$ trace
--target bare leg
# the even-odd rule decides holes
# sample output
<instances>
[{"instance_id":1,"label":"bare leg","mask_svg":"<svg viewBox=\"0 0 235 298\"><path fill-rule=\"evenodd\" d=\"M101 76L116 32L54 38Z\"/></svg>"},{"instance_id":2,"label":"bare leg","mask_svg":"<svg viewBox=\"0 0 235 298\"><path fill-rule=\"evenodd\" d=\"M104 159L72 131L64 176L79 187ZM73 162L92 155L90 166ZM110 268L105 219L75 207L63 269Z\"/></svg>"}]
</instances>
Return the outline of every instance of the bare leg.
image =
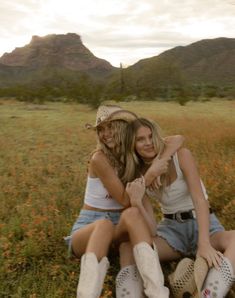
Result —
<instances>
[{"instance_id":1,"label":"bare leg","mask_svg":"<svg viewBox=\"0 0 235 298\"><path fill-rule=\"evenodd\" d=\"M135 264L134 256L133 255L133 248L130 242L122 242L119 248L120 258L120 267L122 268L131 265Z\"/></svg>"},{"instance_id":2,"label":"bare leg","mask_svg":"<svg viewBox=\"0 0 235 298\"><path fill-rule=\"evenodd\" d=\"M176 260L182 257L181 253L175 250L168 244L166 240L158 236L157 235L154 239L155 242L158 249L158 251L159 257L161 262L170 261Z\"/></svg>"},{"instance_id":3,"label":"bare leg","mask_svg":"<svg viewBox=\"0 0 235 298\"><path fill-rule=\"evenodd\" d=\"M122 213L120 220L117 226L116 225L114 240L118 241L127 231L133 248L133 252L137 267L140 274L143 280L145 289L145 294L150 298L164 298L169 297L169 289L164 286L164 278L159 261L158 253L156 249L155 244L153 247L153 240L146 222L144 218L137 207L130 207Z\"/></svg>"},{"instance_id":4,"label":"bare leg","mask_svg":"<svg viewBox=\"0 0 235 298\"><path fill-rule=\"evenodd\" d=\"M92 252L96 255L98 260L107 255L110 244L112 240L113 234L113 226L112 222L106 219L100 219L80 229L73 234L72 239L72 249L76 256L80 256L86 252Z\"/></svg>"},{"instance_id":5,"label":"bare leg","mask_svg":"<svg viewBox=\"0 0 235 298\"><path fill-rule=\"evenodd\" d=\"M134 297L135 298L141 298L146 297L143 292L143 283L142 279L138 275L133 254L133 247L130 242L122 242L119 248L120 258L120 263L121 269L116 279L116 297L121 298L124 293L124 289L129 291L131 294L130 298ZM181 257L181 254L173 249L166 241L166 240L160 237L155 237L154 240L157 246L160 260L163 261L169 261L177 259Z\"/></svg>"},{"instance_id":6,"label":"bare leg","mask_svg":"<svg viewBox=\"0 0 235 298\"><path fill-rule=\"evenodd\" d=\"M214 233L211 237L211 242L212 246L223 253L225 257L227 257L230 261L233 267L234 273L235 271L235 253L234 255L235 247L235 230L230 230L232 231L225 231Z\"/></svg>"},{"instance_id":7,"label":"bare leg","mask_svg":"<svg viewBox=\"0 0 235 298\"><path fill-rule=\"evenodd\" d=\"M168 244L166 240L162 238L157 236L158 237L154 237L154 241L158 249L159 258L161 262L164 262L176 260L182 257L182 256L179 252L175 250ZM130 242L122 242L119 248L120 258L120 264L121 268L122 268L126 266L135 264L135 262L133 254L133 247Z\"/></svg>"},{"instance_id":8,"label":"bare leg","mask_svg":"<svg viewBox=\"0 0 235 298\"><path fill-rule=\"evenodd\" d=\"M147 225L145 220L141 214L138 208L134 207L131 207L122 212L120 220L115 229L114 236L114 240L117 241L123 237L128 232L131 243L133 246L141 242L146 242L151 245L152 245L152 238L150 234L149 229Z\"/></svg>"},{"instance_id":9,"label":"bare leg","mask_svg":"<svg viewBox=\"0 0 235 298\"><path fill-rule=\"evenodd\" d=\"M82 256L80 266L80 272L79 281L77 289L77 298L90 298L99 297L101 293L105 276L109 266L109 262L106 256L108 252L109 247L113 237L113 233L114 229L111 221L105 219L101 219L94 222L80 229L73 234L72 239L72 248L74 253L78 256Z\"/></svg>"},{"instance_id":10,"label":"bare leg","mask_svg":"<svg viewBox=\"0 0 235 298\"><path fill-rule=\"evenodd\" d=\"M119 248L120 254L120 265L121 269L118 274L116 278L116 297L119 298L125 297L128 293L128 298L145 298L144 293L143 282L141 278L136 265L135 262L133 254L133 248L130 242L122 242Z\"/></svg>"}]
</instances>

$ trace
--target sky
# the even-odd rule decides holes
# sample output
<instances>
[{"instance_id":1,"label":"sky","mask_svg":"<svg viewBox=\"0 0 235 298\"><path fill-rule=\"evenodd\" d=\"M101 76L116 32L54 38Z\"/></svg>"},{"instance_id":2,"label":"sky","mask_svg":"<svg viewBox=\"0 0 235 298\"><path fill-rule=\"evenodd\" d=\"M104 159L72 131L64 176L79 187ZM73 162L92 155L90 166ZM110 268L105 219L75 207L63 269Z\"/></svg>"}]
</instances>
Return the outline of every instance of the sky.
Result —
<instances>
[{"instance_id":1,"label":"sky","mask_svg":"<svg viewBox=\"0 0 235 298\"><path fill-rule=\"evenodd\" d=\"M95 56L107 60L114 66L119 66L121 62L124 67L131 65L142 59L152 57L177 46L185 46L200 40L221 37L235 38L235 0L108 0L0 0L0 57L6 52L11 52L17 47L22 47L30 42L33 35L44 36L50 34L57 34L76 33L80 35L83 43Z\"/></svg>"}]
</instances>

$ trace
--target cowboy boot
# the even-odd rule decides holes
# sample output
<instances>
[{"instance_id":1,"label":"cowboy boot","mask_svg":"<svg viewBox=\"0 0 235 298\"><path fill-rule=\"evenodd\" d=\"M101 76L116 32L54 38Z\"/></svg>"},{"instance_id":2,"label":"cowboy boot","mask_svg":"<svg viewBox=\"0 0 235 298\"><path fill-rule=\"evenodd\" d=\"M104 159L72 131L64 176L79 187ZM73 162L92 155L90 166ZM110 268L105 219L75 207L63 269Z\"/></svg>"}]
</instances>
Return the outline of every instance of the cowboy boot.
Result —
<instances>
[{"instance_id":1,"label":"cowboy boot","mask_svg":"<svg viewBox=\"0 0 235 298\"><path fill-rule=\"evenodd\" d=\"M202 292L201 293L201 297L206 298L212 298L216 297L221 298L226 296L235 280L235 278L232 265L227 257L222 257L222 262L220 266L219 270L215 269L214 267L210 269L205 281Z\"/></svg>"},{"instance_id":2,"label":"cowboy boot","mask_svg":"<svg viewBox=\"0 0 235 298\"><path fill-rule=\"evenodd\" d=\"M129 298L143 298L145 297L144 293L143 282L137 268L135 264L134 265L130 265L125 267L120 270L116 278L116 298L128 297Z\"/></svg>"},{"instance_id":3,"label":"cowboy boot","mask_svg":"<svg viewBox=\"0 0 235 298\"><path fill-rule=\"evenodd\" d=\"M108 260L105 256L100 262L101 263L99 263L95 254L91 252L87 252L89 253L84 254L81 259L80 273L79 280L77 290L77 298L99 298L102 290L104 280L109 264Z\"/></svg>"},{"instance_id":4,"label":"cowboy boot","mask_svg":"<svg viewBox=\"0 0 235 298\"><path fill-rule=\"evenodd\" d=\"M102 292L104 280L108 269L110 264L109 263L108 259L107 257L103 257L99 263L98 266L99 274L97 288L98 298L100 297L100 293Z\"/></svg>"},{"instance_id":5,"label":"cowboy boot","mask_svg":"<svg viewBox=\"0 0 235 298\"><path fill-rule=\"evenodd\" d=\"M147 242L142 242L136 245L135 245L133 249L135 261L140 274L143 280L145 291L146 296L150 298L164 298L169 297L169 289L164 286L164 278L163 274L159 260L158 253L155 245L153 244L154 250Z\"/></svg>"}]
</instances>

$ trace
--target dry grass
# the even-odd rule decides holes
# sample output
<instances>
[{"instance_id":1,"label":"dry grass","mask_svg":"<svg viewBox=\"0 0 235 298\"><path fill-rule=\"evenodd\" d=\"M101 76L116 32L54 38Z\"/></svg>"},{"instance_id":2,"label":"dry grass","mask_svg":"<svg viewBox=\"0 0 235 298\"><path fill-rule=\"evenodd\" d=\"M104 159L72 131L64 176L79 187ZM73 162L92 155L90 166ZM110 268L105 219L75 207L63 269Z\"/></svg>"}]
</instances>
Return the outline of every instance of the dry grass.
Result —
<instances>
[{"instance_id":1,"label":"dry grass","mask_svg":"<svg viewBox=\"0 0 235 298\"><path fill-rule=\"evenodd\" d=\"M75 297L76 288L80 263L67 259L66 248L62 237L68 234L81 206L85 187L87 163L89 156L95 145L95 132L87 132L83 125L87 122L94 122L96 112L84 105L51 103L41 106L30 105L9 100L0 102L0 249L1 253L0 262L0 297L28 297L32 298L45 297ZM158 122L164 130L166 135L179 133L186 136L186 144L193 152L198 162L199 169L208 190L210 201L218 216L227 229L235 229L234 166L235 130L234 101L214 101L206 103L189 103L183 107L175 103L156 103L152 102L130 103L119 103L123 107L131 110L142 116L150 117ZM113 264L106 279L103 297L114 297L114 276L118 269L117 260L112 256ZM235 296L231 290L230 298Z\"/></svg>"}]
</instances>

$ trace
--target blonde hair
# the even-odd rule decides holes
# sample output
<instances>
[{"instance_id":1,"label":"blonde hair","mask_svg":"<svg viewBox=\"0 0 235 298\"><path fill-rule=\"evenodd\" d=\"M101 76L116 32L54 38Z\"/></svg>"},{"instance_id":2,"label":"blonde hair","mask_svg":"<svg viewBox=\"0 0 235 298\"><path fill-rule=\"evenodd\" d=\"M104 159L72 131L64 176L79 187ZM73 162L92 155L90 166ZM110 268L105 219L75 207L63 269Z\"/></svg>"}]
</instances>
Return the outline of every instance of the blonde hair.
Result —
<instances>
[{"instance_id":1,"label":"blonde hair","mask_svg":"<svg viewBox=\"0 0 235 298\"><path fill-rule=\"evenodd\" d=\"M114 121L110 121L111 125L111 128L113 132L113 137L115 144L114 150L110 150L103 142L101 142L98 136L98 131L97 134L97 145L96 150L92 152L92 155L97 151L101 150L106 156L110 162L112 166L117 172L117 173L120 178L123 176L125 165L124 167L125 151L125 147L124 142L126 130L128 124L126 121L122 120L112 120Z\"/></svg>"},{"instance_id":2,"label":"blonde hair","mask_svg":"<svg viewBox=\"0 0 235 298\"><path fill-rule=\"evenodd\" d=\"M132 181L136 178L143 174L145 163L141 156L139 156L135 149L136 139L136 133L140 127L147 127L151 130L153 143L156 152L156 156L160 156L163 152L165 147L164 139L162 137L160 132L160 128L157 123L154 122L145 118L139 118L134 121L127 126L125 138L125 152L126 150L125 159L125 164L126 164L124 173L122 179L124 183Z\"/></svg>"}]
</instances>

